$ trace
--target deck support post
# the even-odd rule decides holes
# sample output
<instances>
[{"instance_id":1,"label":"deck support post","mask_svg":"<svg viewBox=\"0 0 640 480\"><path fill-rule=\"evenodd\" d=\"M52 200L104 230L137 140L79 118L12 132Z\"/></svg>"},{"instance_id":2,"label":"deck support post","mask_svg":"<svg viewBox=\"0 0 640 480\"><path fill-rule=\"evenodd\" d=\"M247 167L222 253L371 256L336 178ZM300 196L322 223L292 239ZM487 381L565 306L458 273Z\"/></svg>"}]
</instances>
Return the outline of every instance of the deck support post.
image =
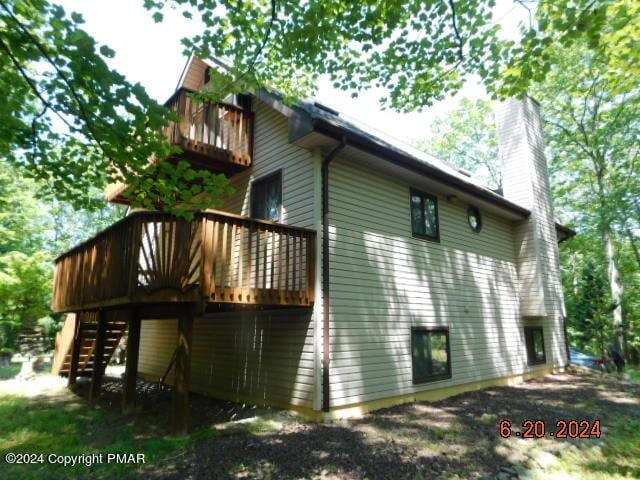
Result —
<instances>
[{"instance_id":1,"label":"deck support post","mask_svg":"<svg viewBox=\"0 0 640 480\"><path fill-rule=\"evenodd\" d=\"M99 396L104 372L103 363L107 324L106 317L106 313L103 309L98 312L98 323L96 333L96 341L93 358L93 369L89 395L89 403L94 404Z\"/></svg>"},{"instance_id":2,"label":"deck support post","mask_svg":"<svg viewBox=\"0 0 640 480\"><path fill-rule=\"evenodd\" d=\"M76 384L80 353L81 345L81 328L82 312L77 312L75 315L75 319L74 334L72 346L72 351L69 370L68 383L69 387Z\"/></svg>"},{"instance_id":3,"label":"deck support post","mask_svg":"<svg viewBox=\"0 0 640 480\"><path fill-rule=\"evenodd\" d=\"M124 383L122 408L125 413L135 407L136 397L136 382L138 369L139 349L140 339L141 319L138 311L135 309L131 311L128 328L128 333L126 351L126 365Z\"/></svg>"},{"instance_id":4,"label":"deck support post","mask_svg":"<svg viewBox=\"0 0 640 480\"><path fill-rule=\"evenodd\" d=\"M180 315L178 321L178 333L176 354L175 361L175 375L173 395L173 432L176 434L185 434L188 432L189 414L189 401L190 379L192 344L192 338L194 314L193 308L189 305Z\"/></svg>"}]
</instances>

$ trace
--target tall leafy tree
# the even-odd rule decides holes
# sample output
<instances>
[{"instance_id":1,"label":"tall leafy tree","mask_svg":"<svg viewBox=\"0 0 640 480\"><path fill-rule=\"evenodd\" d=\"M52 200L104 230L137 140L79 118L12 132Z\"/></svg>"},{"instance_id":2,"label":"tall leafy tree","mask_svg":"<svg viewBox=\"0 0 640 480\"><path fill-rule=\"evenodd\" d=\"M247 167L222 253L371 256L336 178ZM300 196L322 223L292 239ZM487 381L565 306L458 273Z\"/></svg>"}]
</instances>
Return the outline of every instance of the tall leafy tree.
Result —
<instances>
[{"instance_id":1,"label":"tall leafy tree","mask_svg":"<svg viewBox=\"0 0 640 480\"><path fill-rule=\"evenodd\" d=\"M53 271L53 258L68 248L112 223L123 214L122 207L106 206L98 210L77 209L68 203L56 200L51 201L39 199L37 195L42 186L37 181L21 178L19 168L0 158L0 352L14 349L17 336L24 326L34 327L38 320L50 314L50 301ZM58 316L54 315L49 323L54 324ZM100 193L94 190L92 194L99 199Z\"/></svg>"},{"instance_id":2,"label":"tall leafy tree","mask_svg":"<svg viewBox=\"0 0 640 480\"><path fill-rule=\"evenodd\" d=\"M35 327L36 321L49 313L52 269L47 254L41 252L31 255L27 255L21 252L12 252L0 256L0 352L15 349L15 341L18 334L24 326Z\"/></svg>"},{"instance_id":3,"label":"tall leafy tree","mask_svg":"<svg viewBox=\"0 0 640 480\"><path fill-rule=\"evenodd\" d=\"M14 251L21 251L25 253L33 253L43 248L45 241L43 234L43 225L47 222L46 215L34 194L36 183L30 179L17 180L20 176L19 169L15 168L10 164L0 158L0 255Z\"/></svg>"},{"instance_id":4,"label":"tall leafy tree","mask_svg":"<svg viewBox=\"0 0 640 480\"><path fill-rule=\"evenodd\" d=\"M573 345L579 349L593 352L602 355L607 355L610 340L613 333L613 326L611 320L611 313L614 306L611 299L607 277L606 264L599 237L594 233L584 232L563 247L561 258L566 308L569 314L567 321L569 335Z\"/></svg>"},{"instance_id":5,"label":"tall leafy tree","mask_svg":"<svg viewBox=\"0 0 640 480\"><path fill-rule=\"evenodd\" d=\"M583 46L572 50L556 49L549 53L554 56L554 64L545 78L534 90L534 94L542 102L546 127L546 137L554 162L554 178L559 206L579 224L591 229L599 236L606 260L613 312L616 347L621 350L625 342L625 327L623 307L624 285L620 270L618 244L627 225L634 221L627 194L629 190L637 190L640 179L636 168L637 144L640 134L640 91L630 90L609 75L607 59Z\"/></svg>"},{"instance_id":6,"label":"tall leafy tree","mask_svg":"<svg viewBox=\"0 0 640 480\"><path fill-rule=\"evenodd\" d=\"M638 65L637 28L633 22L637 7L631 0L564 0L538 3L535 18L524 28L521 42L501 40L492 15L495 0L424 2L315 0L308 2L265 0L230 2L218 0L143 0L155 20L162 21L164 8L179 8L186 17L197 18L207 27L183 42L187 51L230 61L230 69L214 72L210 98L217 98L231 90L238 92L264 87L275 88L292 100L310 93L319 75L329 75L336 87L356 93L375 85L389 90L382 104L404 111L424 107L458 90L471 75L478 75L491 92L498 94L522 93L534 81L542 79L554 62L548 48L557 42L568 47L582 40L594 51L611 53L611 71L632 79L628 65ZM173 115L148 97L141 85L132 84L105 63L115 52L95 42L82 28L83 18L45 0L0 0L0 89L6 95L0 107L0 155L24 166L31 177L45 181L42 191L78 206L92 203L89 186L102 188L106 182L123 181L131 186L129 197L137 205L180 211L211 205L229 188L224 177L191 168L185 163L149 162L175 152L161 133ZM531 2L516 0L515 4L530 8Z\"/></svg>"},{"instance_id":7,"label":"tall leafy tree","mask_svg":"<svg viewBox=\"0 0 640 480\"><path fill-rule=\"evenodd\" d=\"M232 68L220 74L215 83L217 87L244 90L266 86L277 89L289 98L309 93L319 75L329 76L337 88L357 92L374 86L386 88L390 94L381 100L384 105L406 111L430 105L447 94L458 91L470 75L477 75L492 92L509 95L526 91L532 82L543 79L555 60L548 50L554 43L569 47L579 42L586 42L593 51L614 50L618 53L618 65L637 60L638 55L629 36L615 33L626 27L635 32L632 0L562 0L547 2L514 1L514 6L531 11L531 21L522 27L522 39L517 42L502 39L492 13L495 0L450 0L437 2L364 0L356 2L336 0L316 0L304 2L281 0L257 0L241 2L228 2L220 0L144 0L144 5L151 10L156 21L162 21L164 8L178 8L187 18L197 18L207 28L184 40L187 51L228 60Z\"/></svg>"},{"instance_id":8,"label":"tall leafy tree","mask_svg":"<svg viewBox=\"0 0 640 480\"><path fill-rule=\"evenodd\" d=\"M0 0L0 89L3 93L3 100L0 104L0 157L22 166L27 175L42 182L40 195L48 194L77 207L96 207L96 202L90 192L96 188L102 189L108 182L123 182L130 185L127 195L134 204L150 208L160 205L172 211L181 211L215 204L217 198L229 188L225 177L203 170L193 170L186 162L172 163L150 161L164 158L178 149L168 144L163 131L174 115L149 97L141 85L131 83L107 65L106 60L114 56L114 52L105 45L99 46L81 27L83 19L78 13L66 14L63 8L44 0ZM194 182L198 185L199 196L192 194Z\"/></svg>"},{"instance_id":9,"label":"tall leafy tree","mask_svg":"<svg viewBox=\"0 0 640 480\"><path fill-rule=\"evenodd\" d=\"M483 99L474 100L467 98L462 98L457 108L446 114L436 118L431 125L433 136L427 139L420 139L415 142L417 147L457 167L467 170L490 187L496 189L502 189L502 166L499 161L497 136L495 126L495 119L491 102Z\"/></svg>"}]
</instances>

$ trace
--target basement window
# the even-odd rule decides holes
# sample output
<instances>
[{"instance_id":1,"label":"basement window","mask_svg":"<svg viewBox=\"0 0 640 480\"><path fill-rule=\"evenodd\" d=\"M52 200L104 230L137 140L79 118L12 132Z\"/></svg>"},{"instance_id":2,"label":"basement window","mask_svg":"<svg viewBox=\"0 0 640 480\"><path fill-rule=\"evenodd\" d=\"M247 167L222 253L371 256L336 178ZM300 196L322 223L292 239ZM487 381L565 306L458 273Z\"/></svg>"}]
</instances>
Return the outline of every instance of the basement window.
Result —
<instances>
[{"instance_id":1,"label":"basement window","mask_svg":"<svg viewBox=\"0 0 640 480\"><path fill-rule=\"evenodd\" d=\"M542 327L525 327L524 329L528 363L530 365L545 364L546 360L543 331Z\"/></svg>"},{"instance_id":2,"label":"basement window","mask_svg":"<svg viewBox=\"0 0 640 480\"><path fill-rule=\"evenodd\" d=\"M282 179L281 172L278 172L254 181L251 187L251 218L280 222L281 217L282 203Z\"/></svg>"},{"instance_id":3,"label":"basement window","mask_svg":"<svg viewBox=\"0 0 640 480\"><path fill-rule=\"evenodd\" d=\"M410 197L412 232L413 236L439 242L439 227L438 212L437 197L424 193L415 190L411 190Z\"/></svg>"},{"instance_id":4,"label":"basement window","mask_svg":"<svg viewBox=\"0 0 640 480\"><path fill-rule=\"evenodd\" d=\"M450 352L449 343L449 332L447 328L441 328L431 329L423 327L413 327L411 330L411 346L413 378L413 383L422 383L451 378Z\"/></svg>"}]
</instances>

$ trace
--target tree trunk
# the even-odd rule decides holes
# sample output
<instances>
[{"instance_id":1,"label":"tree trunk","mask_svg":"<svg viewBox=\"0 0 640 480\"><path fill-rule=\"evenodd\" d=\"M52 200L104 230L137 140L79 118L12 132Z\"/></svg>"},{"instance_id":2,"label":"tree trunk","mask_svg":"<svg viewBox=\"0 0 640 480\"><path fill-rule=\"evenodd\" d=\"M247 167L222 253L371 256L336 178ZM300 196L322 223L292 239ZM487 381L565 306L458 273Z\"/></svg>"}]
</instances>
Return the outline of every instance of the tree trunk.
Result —
<instances>
[{"instance_id":1,"label":"tree trunk","mask_svg":"<svg viewBox=\"0 0 640 480\"><path fill-rule=\"evenodd\" d=\"M610 286L612 300L615 306L613 312L614 342L616 349L622 354L627 351L625 347L625 338L623 326L623 319L622 302L623 288L616 259L616 252L612 234L609 226L606 226L603 233L603 238L605 246L605 250L608 266L608 275Z\"/></svg>"},{"instance_id":2,"label":"tree trunk","mask_svg":"<svg viewBox=\"0 0 640 480\"><path fill-rule=\"evenodd\" d=\"M637 263L640 268L640 251L637 246L635 237L629 228L628 227L625 229L626 235L629 241Z\"/></svg>"}]
</instances>

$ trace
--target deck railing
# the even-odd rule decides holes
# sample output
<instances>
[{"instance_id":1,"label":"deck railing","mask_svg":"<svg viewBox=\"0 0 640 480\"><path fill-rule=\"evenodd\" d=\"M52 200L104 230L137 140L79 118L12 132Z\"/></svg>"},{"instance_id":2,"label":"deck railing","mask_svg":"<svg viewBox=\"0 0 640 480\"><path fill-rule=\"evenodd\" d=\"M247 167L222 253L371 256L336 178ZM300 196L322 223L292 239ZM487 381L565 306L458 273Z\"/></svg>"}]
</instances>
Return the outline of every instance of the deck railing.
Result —
<instances>
[{"instance_id":1,"label":"deck railing","mask_svg":"<svg viewBox=\"0 0 640 480\"><path fill-rule=\"evenodd\" d=\"M54 311L72 311L131 303L198 301L241 304L311 306L314 300L315 276L315 231L213 211L198 214L192 221L162 213L150 212L134 213L56 259L53 307Z\"/></svg>"},{"instance_id":2,"label":"deck railing","mask_svg":"<svg viewBox=\"0 0 640 480\"><path fill-rule=\"evenodd\" d=\"M167 106L178 114L180 118L179 122L170 124L167 134L171 143L181 145L184 151L212 157L229 156L228 161L244 166L250 166L252 158L253 112L230 104L222 103L215 104L198 102L189 96L190 90L180 88L167 103Z\"/></svg>"}]
</instances>

